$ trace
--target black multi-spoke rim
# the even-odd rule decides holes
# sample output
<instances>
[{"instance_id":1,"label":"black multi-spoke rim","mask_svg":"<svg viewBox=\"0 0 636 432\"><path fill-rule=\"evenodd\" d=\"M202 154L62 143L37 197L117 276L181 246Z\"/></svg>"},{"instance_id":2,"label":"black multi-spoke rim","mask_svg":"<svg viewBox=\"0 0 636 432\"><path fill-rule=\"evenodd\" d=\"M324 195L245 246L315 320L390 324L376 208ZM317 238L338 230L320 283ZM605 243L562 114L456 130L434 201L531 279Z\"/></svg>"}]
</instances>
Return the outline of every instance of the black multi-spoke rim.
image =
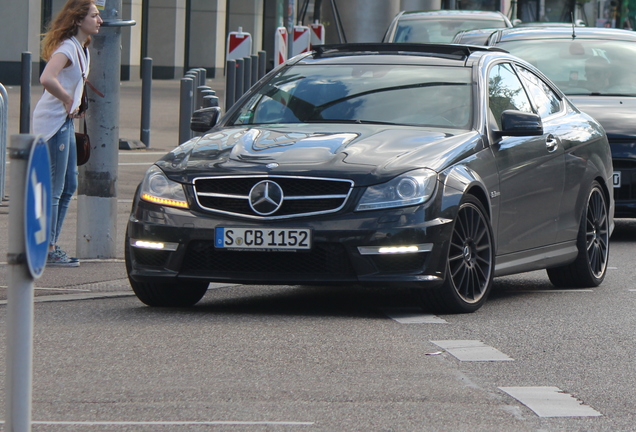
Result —
<instances>
[{"instance_id":1,"label":"black multi-spoke rim","mask_svg":"<svg viewBox=\"0 0 636 432\"><path fill-rule=\"evenodd\" d=\"M604 197L601 191L595 188L592 192L589 199L586 218L586 248L588 260L592 274L597 278L603 277L608 259L609 240L608 217Z\"/></svg>"},{"instance_id":2,"label":"black multi-spoke rim","mask_svg":"<svg viewBox=\"0 0 636 432\"><path fill-rule=\"evenodd\" d=\"M492 267L492 243L491 234L484 216L475 205L468 203L461 207L458 214L453 233L449 253L449 271L457 294L465 301L469 303L475 303L481 300L485 294L491 277Z\"/></svg>"}]
</instances>

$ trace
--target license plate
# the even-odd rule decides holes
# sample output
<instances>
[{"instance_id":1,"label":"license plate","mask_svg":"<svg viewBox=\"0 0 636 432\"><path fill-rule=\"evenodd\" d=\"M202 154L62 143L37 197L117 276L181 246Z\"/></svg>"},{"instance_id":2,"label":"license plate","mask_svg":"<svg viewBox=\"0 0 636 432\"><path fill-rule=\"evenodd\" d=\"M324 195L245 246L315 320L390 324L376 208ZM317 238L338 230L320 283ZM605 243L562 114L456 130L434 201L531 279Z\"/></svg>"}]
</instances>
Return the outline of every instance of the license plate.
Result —
<instances>
[{"instance_id":1,"label":"license plate","mask_svg":"<svg viewBox=\"0 0 636 432\"><path fill-rule=\"evenodd\" d=\"M616 188L620 188L621 186L621 172L619 171L614 171L613 174L613 187Z\"/></svg>"},{"instance_id":2,"label":"license plate","mask_svg":"<svg viewBox=\"0 0 636 432\"><path fill-rule=\"evenodd\" d=\"M307 229L281 229L239 228L217 227L215 231L215 246L218 248L239 249L260 250L307 250L311 248L311 230Z\"/></svg>"}]
</instances>

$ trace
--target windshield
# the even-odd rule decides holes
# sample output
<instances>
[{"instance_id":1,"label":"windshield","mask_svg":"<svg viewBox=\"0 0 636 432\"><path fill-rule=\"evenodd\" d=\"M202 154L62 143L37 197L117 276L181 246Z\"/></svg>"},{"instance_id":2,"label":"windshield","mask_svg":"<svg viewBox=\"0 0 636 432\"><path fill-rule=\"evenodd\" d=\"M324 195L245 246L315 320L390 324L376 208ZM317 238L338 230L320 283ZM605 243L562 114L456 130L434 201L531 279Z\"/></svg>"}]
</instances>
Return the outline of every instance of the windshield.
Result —
<instances>
[{"instance_id":1,"label":"windshield","mask_svg":"<svg viewBox=\"0 0 636 432\"><path fill-rule=\"evenodd\" d=\"M636 96L636 42L609 40L583 39L578 38L573 40L532 40L501 42L498 46L523 59L530 62L544 73L567 95L627 95Z\"/></svg>"},{"instance_id":2,"label":"windshield","mask_svg":"<svg viewBox=\"0 0 636 432\"><path fill-rule=\"evenodd\" d=\"M450 43L458 32L469 30L487 28L496 28L507 27L503 19L474 19L452 18L445 18L435 17L434 19L418 20L406 20L399 22L395 35L394 42L401 43L401 42L422 43Z\"/></svg>"},{"instance_id":3,"label":"windshield","mask_svg":"<svg viewBox=\"0 0 636 432\"><path fill-rule=\"evenodd\" d=\"M246 101L230 123L236 125L294 123L332 123L336 122L369 123L448 127L464 129L470 129L472 114L472 106L470 68L463 67L415 66L378 64L372 65L330 65L297 65L283 69Z\"/></svg>"}]
</instances>

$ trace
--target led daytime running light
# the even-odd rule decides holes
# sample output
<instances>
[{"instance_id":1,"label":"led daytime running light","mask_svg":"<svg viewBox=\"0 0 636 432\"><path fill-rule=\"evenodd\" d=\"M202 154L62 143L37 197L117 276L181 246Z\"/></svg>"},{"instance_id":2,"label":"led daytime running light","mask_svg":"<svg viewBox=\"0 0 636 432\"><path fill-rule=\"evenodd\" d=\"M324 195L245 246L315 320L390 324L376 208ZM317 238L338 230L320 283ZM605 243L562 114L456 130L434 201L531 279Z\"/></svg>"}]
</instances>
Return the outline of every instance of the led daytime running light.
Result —
<instances>
[{"instance_id":1,"label":"led daytime running light","mask_svg":"<svg viewBox=\"0 0 636 432\"><path fill-rule=\"evenodd\" d=\"M188 208L187 202L167 199L163 198L156 197L148 194L144 194L140 197L147 201L163 205L176 207L183 208Z\"/></svg>"}]
</instances>

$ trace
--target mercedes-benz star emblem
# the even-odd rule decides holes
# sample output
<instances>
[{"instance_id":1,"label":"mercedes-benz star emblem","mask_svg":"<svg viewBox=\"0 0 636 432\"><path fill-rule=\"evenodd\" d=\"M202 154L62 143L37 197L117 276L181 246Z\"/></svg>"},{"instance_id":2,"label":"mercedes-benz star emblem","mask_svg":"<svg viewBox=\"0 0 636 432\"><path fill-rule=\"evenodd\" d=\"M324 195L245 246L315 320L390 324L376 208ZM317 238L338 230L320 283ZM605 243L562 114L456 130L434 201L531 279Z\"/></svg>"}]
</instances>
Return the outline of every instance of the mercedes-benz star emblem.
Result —
<instances>
[{"instance_id":1,"label":"mercedes-benz star emblem","mask_svg":"<svg viewBox=\"0 0 636 432\"><path fill-rule=\"evenodd\" d=\"M252 187L249 196L249 203L252 210L259 215L266 216L273 214L280 208L284 200L283 189L276 183L269 180L263 180Z\"/></svg>"}]
</instances>

